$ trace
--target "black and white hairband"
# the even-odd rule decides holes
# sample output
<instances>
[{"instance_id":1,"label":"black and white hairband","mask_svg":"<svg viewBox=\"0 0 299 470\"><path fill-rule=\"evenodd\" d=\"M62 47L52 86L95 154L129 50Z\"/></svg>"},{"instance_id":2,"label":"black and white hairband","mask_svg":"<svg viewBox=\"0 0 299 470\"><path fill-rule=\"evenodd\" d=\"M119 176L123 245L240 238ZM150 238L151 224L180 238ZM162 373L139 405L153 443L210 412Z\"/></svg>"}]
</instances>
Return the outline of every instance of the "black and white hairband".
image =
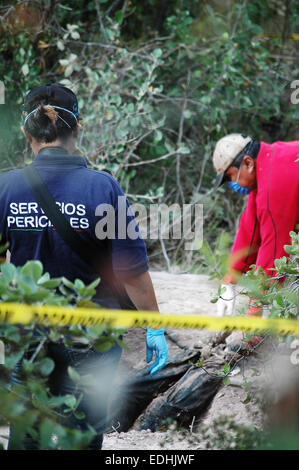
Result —
<instances>
[{"instance_id":1,"label":"black and white hairband","mask_svg":"<svg viewBox=\"0 0 299 470\"><path fill-rule=\"evenodd\" d=\"M63 110L71 114L76 120L77 123L78 121L78 120L75 114L71 111L65 108L59 107L60 106L50 105L48 104L44 106L47 106L53 108L54 108L58 109ZM33 110L25 117L24 124L25 125L27 121L31 114L35 113L36 112L38 108L36 108ZM72 127L58 114L58 118L59 118L70 128Z\"/></svg>"}]
</instances>

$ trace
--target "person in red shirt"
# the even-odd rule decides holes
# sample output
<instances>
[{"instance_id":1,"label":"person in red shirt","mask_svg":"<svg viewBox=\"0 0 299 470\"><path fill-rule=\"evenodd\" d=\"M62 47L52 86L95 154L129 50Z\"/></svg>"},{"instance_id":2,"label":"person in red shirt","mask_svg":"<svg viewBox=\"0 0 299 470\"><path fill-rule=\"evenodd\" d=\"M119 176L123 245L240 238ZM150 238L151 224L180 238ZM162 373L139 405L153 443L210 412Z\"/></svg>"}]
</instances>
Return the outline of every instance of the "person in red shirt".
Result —
<instances>
[{"instance_id":1,"label":"person in red shirt","mask_svg":"<svg viewBox=\"0 0 299 470\"><path fill-rule=\"evenodd\" d=\"M213 154L213 162L217 175L215 186L218 187L224 183L232 190L242 195L248 195L246 207L241 217L239 225L231 251L229 272L224 276L222 282L226 287L226 291L218 301L217 306L218 315L229 314L233 312L234 294L233 287L236 283L239 276L249 270L250 265L254 264L258 267L263 268L269 277L273 275L274 260L288 255L284 249L284 245L290 244L290 231L298 231L299 221L299 141L284 142L280 141L270 144L257 141L248 136L240 134L229 134L218 141ZM251 305L250 301L246 315L261 315L261 310Z\"/></svg>"}]
</instances>

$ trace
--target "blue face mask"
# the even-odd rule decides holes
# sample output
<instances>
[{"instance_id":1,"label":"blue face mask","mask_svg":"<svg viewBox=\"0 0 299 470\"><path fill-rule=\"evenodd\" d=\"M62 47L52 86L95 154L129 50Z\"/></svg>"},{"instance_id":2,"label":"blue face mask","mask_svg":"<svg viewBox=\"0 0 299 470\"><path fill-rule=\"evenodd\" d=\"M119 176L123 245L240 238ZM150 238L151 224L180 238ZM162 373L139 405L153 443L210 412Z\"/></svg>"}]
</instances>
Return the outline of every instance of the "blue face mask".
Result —
<instances>
[{"instance_id":1,"label":"blue face mask","mask_svg":"<svg viewBox=\"0 0 299 470\"><path fill-rule=\"evenodd\" d=\"M237 181L232 181L234 182L227 182L227 186L232 190L237 193L241 194L242 195L248 195L250 192L250 188L248 187L244 187L238 184Z\"/></svg>"},{"instance_id":2,"label":"blue face mask","mask_svg":"<svg viewBox=\"0 0 299 470\"><path fill-rule=\"evenodd\" d=\"M241 168L241 166L240 166L237 177L236 181L231 181L226 183L229 188L235 192L242 195L248 195L250 192L250 188L248 187L244 187L240 185L239 185L238 181Z\"/></svg>"}]
</instances>

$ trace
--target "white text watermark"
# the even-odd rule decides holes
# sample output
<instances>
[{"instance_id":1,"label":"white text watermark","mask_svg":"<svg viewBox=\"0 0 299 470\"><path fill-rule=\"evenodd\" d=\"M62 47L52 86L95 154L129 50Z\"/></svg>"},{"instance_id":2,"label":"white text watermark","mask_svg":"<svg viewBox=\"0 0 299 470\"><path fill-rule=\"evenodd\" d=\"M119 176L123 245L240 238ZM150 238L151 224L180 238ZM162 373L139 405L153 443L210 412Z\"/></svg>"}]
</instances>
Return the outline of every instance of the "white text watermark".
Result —
<instances>
[{"instance_id":1,"label":"white text watermark","mask_svg":"<svg viewBox=\"0 0 299 470\"><path fill-rule=\"evenodd\" d=\"M173 204L169 206L165 204L151 204L148 206L138 203L129 206L125 196L119 196L117 205L116 207L110 204L98 204L94 215L102 217L96 224L95 231L96 237L101 240L108 239L112 240L114 239L123 240L128 239L135 240L139 238L154 240L183 240L184 244L185 250L197 250L201 248L203 240L203 204L183 204L182 208L179 204Z\"/></svg>"},{"instance_id":2,"label":"white text watermark","mask_svg":"<svg viewBox=\"0 0 299 470\"><path fill-rule=\"evenodd\" d=\"M291 93L291 95L290 99L292 104L297 105L295 104L299 104L299 80L295 80L291 82L290 87L295 90Z\"/></svg>"},{"instance_id":3,"label":"white text watermark","mask_svg":"<svg viewBox=\"0 0 299 470\"><path fill-rule=\"evenodd\" d=\"M298 365L299 363L299 339L294 339L290 346L292 348L290 349L295 349L294 353L293 351L290 357L290 360L293 365Z\"/></svg>"},{"instance_id":4,"label":"white text watermark","mask_svg":"<svg viewBox=\"0 0 299 470\"><path fill-rule=\"evenodd\" d=\"M0 365L3 365L5 362L5 346L3 342L3 341L0 340Z\"/></svg>"},{"instance_id":5,"label":"white text watermark","mask_svg":"<svg viewBox=\"0 0 299 470\"><path fill-rule=\"evenodd\" d=\"M3 82L1 80L0 82L0 104L5 104L5 86Z\"/></svg>"}]
</instances>

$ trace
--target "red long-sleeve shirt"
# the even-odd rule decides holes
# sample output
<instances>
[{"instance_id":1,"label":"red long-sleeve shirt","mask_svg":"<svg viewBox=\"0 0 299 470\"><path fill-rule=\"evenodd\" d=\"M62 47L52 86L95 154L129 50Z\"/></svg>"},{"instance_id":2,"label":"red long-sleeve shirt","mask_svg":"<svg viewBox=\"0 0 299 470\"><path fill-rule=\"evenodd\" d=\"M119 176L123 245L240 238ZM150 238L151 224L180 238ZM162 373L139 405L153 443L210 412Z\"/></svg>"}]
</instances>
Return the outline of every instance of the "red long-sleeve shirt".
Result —
<instances>
[{"instance_id":1,"label":"red long-sleeve shirt","mask_svg":"<svg viewBox=\"0 0 299 470\"><path fill-rule=\"evenodd\" d=\"M288 256L284 249L284 245L290 244L290 231L297 231L296 226L299 222L299 141L285 142L280 141L271 145L261 141L256 165L257 188L249 194L246 207L241 217L239 226L231 252L233 261L232 265L233 269L243 272L247 271L252 263L265 269L269 276L273 276L273 272L268 269L274 267L274 260L283 256Z\"/></svg>"}]
</instances>

